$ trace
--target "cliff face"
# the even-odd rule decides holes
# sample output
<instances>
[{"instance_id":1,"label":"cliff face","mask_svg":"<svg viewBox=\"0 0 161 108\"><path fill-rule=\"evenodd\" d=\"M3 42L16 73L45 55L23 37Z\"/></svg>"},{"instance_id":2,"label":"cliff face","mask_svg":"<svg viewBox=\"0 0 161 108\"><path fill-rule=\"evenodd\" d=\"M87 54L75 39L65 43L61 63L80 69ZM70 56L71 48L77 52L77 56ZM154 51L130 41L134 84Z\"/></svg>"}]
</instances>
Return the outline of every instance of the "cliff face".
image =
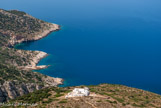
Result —
<instances>
[{"instance_id":1,"label":"cliff face","mask_svg":"<svg viewBox=\"0 0 161 108\"><path fill-rule=\"evenodd\" d=\"M33 51L19 50L12 48L15 44L27 41L31 41L38 40L46 36L51 32L54 31L59 30L59 25L46 22L35 18L29 15L24 12L13 10L8 11L6 10L0 9L0 102L8 101L9 99L13 99L19 96L47 87L52 86L56 86L63 83L61 82L64 81L60 78L55 78L51 77L35 72L31 71L33 70L40 69L48 67L44 65L42 66L37 66L37 63L43 58L47 56L47 53L40 51Z\"/></svg>"},{"instance_id":2,"label":"cliff face","mask_svg":"<svg viewBox=\"0 0 161 108\"><path fill-rule=\"evenodd\" d=\"M21 96L30 92L32 92L36 90L38 90L42 88L42 86L32 83L24 83L17 85L12 81L7 81L2 85L0 87L0 102L4 102L10 99L14 99L18 96Z\"/></svg>"},{"instance_id":3,"label":"cliff face","mask_svg":"<svg viewBox=\"0 0 161 108\"><path fill-rule=\"evenodd\" d=\"M62 84L62 79L58 78L53 78L48 76L46 77L42 77L42 82L44 82L44 86L43 84L33 83L23 83L25 82L20 83L17 81L6 81L1 85L0 86L0 102L4 102L11 99L14 99L19 96L23 96L25 94L29 94L27 93L34 92L36 90L40 90L40 89L53 86L57 86L58 84Z\"/></svg>"},{"instance_id":4,"label":"cliff face","mask_svg":"<svg viewBox=\"0 0 161 108\"><path fill-rule=\"evenodd\" d=\"M6 101L10 99L14 99L18 96L21 96L30 92L34 92L33 91L52 86L56 86L60 84L62 84L63 80L60 78L55 78L51 77L35 72L34 72L27 70L19 70L16 68L7 66L0 64L0 97L0 102L2 102Z\"/></svg>"}]
</instances>

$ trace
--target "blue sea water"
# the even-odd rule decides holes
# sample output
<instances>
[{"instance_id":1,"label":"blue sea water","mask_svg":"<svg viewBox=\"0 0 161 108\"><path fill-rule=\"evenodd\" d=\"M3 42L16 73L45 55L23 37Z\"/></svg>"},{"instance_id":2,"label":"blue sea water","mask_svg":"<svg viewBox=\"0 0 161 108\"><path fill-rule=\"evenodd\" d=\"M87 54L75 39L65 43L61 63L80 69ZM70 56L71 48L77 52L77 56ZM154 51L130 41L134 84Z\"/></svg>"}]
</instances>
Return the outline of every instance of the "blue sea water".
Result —
<instances>
[{"instance_id":1,"label":"blue sea water","mask_svg":"<svg viewBox=\"0 0 161 108\"><path fill-rule=\"evenodd\" d=\"M54 77L60 77L65 79L64 86L85 85L98 84L102 83L121 84L146 90L161 94L161 0L13 0L15 1L7 0L0 0L0 8L7 9L16 9L24 11L40 19L61 25L61 30L50 34L49 36L38 41L21 44L16 48L28 50L38 50L47 52L49 56L41 60L39 64L51 64L49 68L37 71Z\"/></svg>"}]
</instances>

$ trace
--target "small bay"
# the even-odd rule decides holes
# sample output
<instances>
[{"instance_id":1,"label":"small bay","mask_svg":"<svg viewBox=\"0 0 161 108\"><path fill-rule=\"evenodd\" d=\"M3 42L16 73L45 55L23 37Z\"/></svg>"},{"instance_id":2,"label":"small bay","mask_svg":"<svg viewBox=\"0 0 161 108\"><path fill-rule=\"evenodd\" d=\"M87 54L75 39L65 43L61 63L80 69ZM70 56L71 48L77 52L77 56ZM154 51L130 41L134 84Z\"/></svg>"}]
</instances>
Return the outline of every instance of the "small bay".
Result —
<instances>
[{"instance_id":1,"label":"small bay","mask_svg":"<svg viewBox=\"0 0 161 108\"><path fill-rule=\"evenodd\" d=\"M161 0L26 0L28 1L16 0L12 1L8 0L1 0L0 7L4 9L16 9L27 12L33 16L43 20L61 25L61 30L50 34L46 37L40 40L21 44L15 47L19 49L30 50L38 50L46 52L50 55L49 56L41 60L39 64L47 65L51 65L49 68L37 71L50 76L63 78L65 81L63 86L86 85L94 85L102 83L120 84L138 88L161 94L161 13Z\"/></svg>"}]
</instances>

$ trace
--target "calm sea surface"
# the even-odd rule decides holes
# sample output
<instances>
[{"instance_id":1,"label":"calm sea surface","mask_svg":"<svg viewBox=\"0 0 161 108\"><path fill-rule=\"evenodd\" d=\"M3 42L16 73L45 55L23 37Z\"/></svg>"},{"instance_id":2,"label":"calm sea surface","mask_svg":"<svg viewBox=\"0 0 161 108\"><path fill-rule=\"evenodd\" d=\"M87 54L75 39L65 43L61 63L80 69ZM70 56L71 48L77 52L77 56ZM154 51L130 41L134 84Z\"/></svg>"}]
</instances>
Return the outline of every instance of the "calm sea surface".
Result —
<instances>
[{"instance_id":1,"label":"calm sea surface","mask_svg":"<svg viewBox=\"0 0 161 108\"><path fill-rule=\"evenodd\" d=\"M16 48L28 50L38 50L47 52L49 56L42 60L39 64L49 64L52 66L47 69L39 71L44 74L55 77L60 77L66 79L63 86L84 85L105 83L120 84L143 89L161 94L161 0L0 0L0 8L7 9L16 9L24 11L40 19L61 25L61 30L51 34L49 36L38 41L22 44Z\"/></svg>"}]
</instances>

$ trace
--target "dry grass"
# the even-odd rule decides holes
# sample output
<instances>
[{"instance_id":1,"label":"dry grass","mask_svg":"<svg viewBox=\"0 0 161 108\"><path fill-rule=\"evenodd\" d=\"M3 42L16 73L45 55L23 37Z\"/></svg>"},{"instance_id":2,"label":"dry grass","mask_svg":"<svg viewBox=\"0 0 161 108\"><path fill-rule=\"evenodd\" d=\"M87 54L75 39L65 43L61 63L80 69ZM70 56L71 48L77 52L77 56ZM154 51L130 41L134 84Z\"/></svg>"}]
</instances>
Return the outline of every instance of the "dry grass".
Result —
<instances>
[{"instance_id":1,"label":"dry grass","mask_svg":"<svg viewBox=\"0 0 161 108\"><path fill-rule=\"evenodd\" d=\"M161 96L157 94L156 94L146 91L134 88L132 88L120 85L102 84L101 85L95 86L87 86L89 87L91 92L89 97L83 97L71 98L65 99L65 95L69 92L75 88L76 87L58 88L48 88L47 93L47 94L51 94L47 97L49 98L45 98L42 100L37 102L38 104L39 105L33 108L140 108L138 107L147 108L161 108ZM27 102L22 98L21 100L16 100L12 102ZM78 87L82 87L84 86L80 86Z\"/></svg>"}]
</instances>

